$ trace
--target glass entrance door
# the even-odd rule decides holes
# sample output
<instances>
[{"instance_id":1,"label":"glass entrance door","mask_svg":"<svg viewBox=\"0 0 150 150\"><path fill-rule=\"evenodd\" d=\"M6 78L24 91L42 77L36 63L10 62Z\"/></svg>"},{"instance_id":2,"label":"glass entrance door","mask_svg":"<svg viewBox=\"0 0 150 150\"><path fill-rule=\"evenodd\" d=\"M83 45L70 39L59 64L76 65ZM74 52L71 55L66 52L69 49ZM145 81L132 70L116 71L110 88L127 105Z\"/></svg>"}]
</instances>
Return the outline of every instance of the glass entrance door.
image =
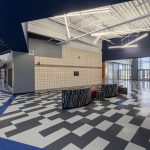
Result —
<instances>
[{"instance_id":1,"label":"glass entrance door","mask_svg":"<svg viewBox=\"0 0 150 150\"><path fill-rule=\"evenodd\" d=\"M145 81L150 80L150 57L147 57L143 58L139 58L139 80Z\"/></svg>"},{"instance_id":2,"label":"glass entrance door","mask_svg":"<svg viewBox=\"0 0 150 150\"><path fill-rule=\"evenodd\" d=\"M140 69L139 72L139 79L142 80L150 80L150 69Z\"/></svg>"}]
</instances>

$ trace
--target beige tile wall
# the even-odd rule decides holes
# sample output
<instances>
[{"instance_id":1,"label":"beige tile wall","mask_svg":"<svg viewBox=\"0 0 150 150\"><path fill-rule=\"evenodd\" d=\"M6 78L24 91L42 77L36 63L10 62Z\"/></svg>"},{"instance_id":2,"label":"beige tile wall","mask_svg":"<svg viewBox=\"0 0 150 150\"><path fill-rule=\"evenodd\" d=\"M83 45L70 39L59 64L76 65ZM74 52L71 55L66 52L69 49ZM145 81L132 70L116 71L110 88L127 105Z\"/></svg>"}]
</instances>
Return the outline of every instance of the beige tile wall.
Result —
<instances>
[{"instance_id":1,"label":"beige tile wall","mask_svg":"<svg viewBox=\"0 0 150 150\"><path fill-rule=\"evenodd\" d=\"M70 48L66 46L62 48L62 58L60 59L56 58L44 57L35 57L35 86L36 90L42 90L60 88L68 87L81 86L87 85L98 84L102 82L102 68L101 70L102 64L102 58L101 53L93 52L80 49ZM79 71L79 76L74 77L74 71ZM40 65L36 65L39 63L40 61Z\"/></svg>"}]
</instances>

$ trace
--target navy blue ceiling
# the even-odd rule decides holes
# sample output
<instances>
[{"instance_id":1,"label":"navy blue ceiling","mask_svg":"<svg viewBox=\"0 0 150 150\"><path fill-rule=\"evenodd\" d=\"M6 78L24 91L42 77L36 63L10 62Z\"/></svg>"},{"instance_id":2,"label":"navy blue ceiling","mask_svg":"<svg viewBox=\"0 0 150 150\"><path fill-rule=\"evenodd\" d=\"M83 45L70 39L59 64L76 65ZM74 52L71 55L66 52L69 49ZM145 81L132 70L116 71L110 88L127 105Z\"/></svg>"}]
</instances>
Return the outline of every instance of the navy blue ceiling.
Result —
<instances>
[{"instance_id":1,"label":"navy blue ceiling","mask_svg":"<svg viewBox=\"0 0 150 150\"><path fill-rule=\"evenodd\" d=\"M122 48L118 49L110 49L107 47L114 45L112 44L111 44L105 41L103 41L103 50L102 48L103 56L103 61L114 60L125 59L136 58L145 57L149 57L150 55L150 32L148 36L148 37L145 38L133 44L137 44L139 46L136 48L128 48L120 49ZM127 38L124 40L120 38L115 39L111 39L112 43L114 43L115 46L120 46L125 44L134 39L138 36L142 35L144 33L139 33L141 34L135 35L131 36L133 37Z\"/></svg>"},{"instance_id":2,"label":"navy blue ceiling","mask_svg":"<svg viewBox=\"0 0 150 150\"><path fill-rule=\"evenodd\" d=\"M51 17L55 15L63 14L69 12L92 8L114 4L124 2L130 0L1 0L0 3L1 8L0 11L0 39L2 39L8 45L8 49L11 49L15 51L28 51L28 48L24 37L22 28L21 23L37 19L39 19L47 17Z\"/></svg>"},{"instance_id":3,"label":"navy blue ceiling","mask_svg":"<svg viewBox=\"0 0 150 150\"><path fill-rule=\"evenodd\" d=\"M76 11L86 9L98 7L112 4L124 2L130 0L1 0L0 5L1 5L0 14L1 17L5 17L9 19L14 19L20 22L24 22L43 18L52 16L65 13L72 11Z\"/></svg>"}]
</instances>

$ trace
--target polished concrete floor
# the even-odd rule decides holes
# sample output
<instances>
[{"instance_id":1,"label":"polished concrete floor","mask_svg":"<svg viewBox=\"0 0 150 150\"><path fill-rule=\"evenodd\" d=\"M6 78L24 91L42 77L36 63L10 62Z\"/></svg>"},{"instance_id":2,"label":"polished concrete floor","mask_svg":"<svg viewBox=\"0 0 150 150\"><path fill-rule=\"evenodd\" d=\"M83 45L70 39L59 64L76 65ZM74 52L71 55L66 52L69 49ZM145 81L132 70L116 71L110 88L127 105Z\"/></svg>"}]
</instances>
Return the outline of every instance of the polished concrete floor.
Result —
<instances>
[{"instance_id":1,"label":"polished concrete floor","mask_svg":"<svg viewBox=\"0 0 150 150\"><path fill-rule=\"evenodd\" d=\"M105 102L100 102L96 100L91 104L85 107L68 110L62 110L61 105L61 91L47 93L18 95L13 101L11 105L6 109L4 113L0 115L0 137L3 139L9 139L9 141L15 141L29 145L39 148L49 150L82 150L80 149L89 150L143 150L145 149L150 150L150 82L139 82L121 81L120 83L129 88L128 95L120 95L120 96L107 99ZM1 101L8 96L6 94L0 93ZM0 150L3 145L0 143ZM8 95L9 100L10 95Z\"/></svg>"}]
</instances>

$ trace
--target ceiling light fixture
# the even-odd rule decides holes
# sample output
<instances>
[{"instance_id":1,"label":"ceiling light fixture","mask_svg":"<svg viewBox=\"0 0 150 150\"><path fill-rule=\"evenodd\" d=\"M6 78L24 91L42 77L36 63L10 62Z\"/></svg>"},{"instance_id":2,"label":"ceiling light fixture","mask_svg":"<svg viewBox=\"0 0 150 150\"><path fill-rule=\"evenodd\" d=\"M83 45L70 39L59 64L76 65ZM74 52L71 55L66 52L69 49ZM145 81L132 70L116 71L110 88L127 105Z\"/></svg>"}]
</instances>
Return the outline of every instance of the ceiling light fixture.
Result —
<instances>
[{"instance_id":1,"label":"ceiling light fixture","mask_svg":"<svg viewBox=\"0 0 150 150\"><path fill-rule=\"evenodd\" d=\"M137 43L136 45L131 45L125 46L127 45L119 46L110 46L107 48L112 49L119 49L130 48L134 48L138 47Z\"/></svg>"},{"instance_id":2,"label":"ceiling light fixture","mask_svg":"<svg viewBox=\"0 0 150 150\"><path fill-rule=\"evenodd\" d=\"M115 34L119 35L118 34L122 35L123 34L124 35L134 33L146 31L150 31L150 28L147 28L143 29L137 29L133 30L119 31L112 31L108 32L94 33L90 35L92 36L96 36L96 37L100 35L103 36L104 36L107 35L105 36L110 35L117 35Z\"/></svg>"},{"instance_id":3,"label":"ceiling light fixture","mask_svg":"<svg viewBox=\"0 0 150 150\"><path fill-rule=\"evenodd\" d=\"M146 33L142 35L130 42L126 44L125 45L125 46L129 46L130 45L143 39L148 36L148 33Z\"/></svg>"},{"instance_id":4,"label":"ceiling light fixture","mask_svg":"<svg viewBox=\"0 0 150 150\"><path fill-rule=\"evenodd\" d=\"M71 37L69 27L67 19L67 17L64 13L64 18L66 26L67 34L67 35L70 40Z\"/></svg>"}]
</instances>

